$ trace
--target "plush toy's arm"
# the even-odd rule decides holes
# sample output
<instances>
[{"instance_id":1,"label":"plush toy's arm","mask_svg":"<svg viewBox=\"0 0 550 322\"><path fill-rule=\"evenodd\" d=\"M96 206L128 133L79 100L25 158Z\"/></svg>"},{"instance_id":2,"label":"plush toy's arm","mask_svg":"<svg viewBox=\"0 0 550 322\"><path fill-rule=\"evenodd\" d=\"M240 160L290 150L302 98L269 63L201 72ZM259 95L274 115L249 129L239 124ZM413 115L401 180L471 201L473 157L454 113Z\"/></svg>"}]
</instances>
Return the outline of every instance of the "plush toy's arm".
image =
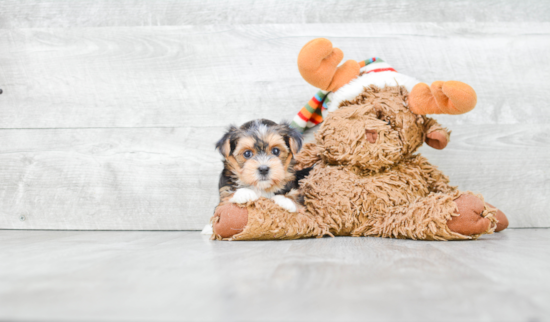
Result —
<instances>
[{"instance_id":1,"label":"plush toy's arm","mask_svg":"<svg viewBox=\"0 0 550 322\"><path fill-rule=\"evenodd\" d=\"M213 227L213 232L212 239L223 240L259 240L292 239L318 237L330 235L329 228L323 223L322 218L310 214L302 208L297 212L291 213L282 208L270 199L262 198L244 205L239 205L228 203L222 203L216 209L214 215L211 219Z\"/></svg>"},{"instance_id":2,"label":"plush toy's arm","mask_svg":"<svg viewBox=\"0 0 550 322\"><path fill-rule=\"evenodd\" d=\"M438 149L442 149L446 147L450 140L451 131L443 127L434 119L426 117L426 121L424 125L426 135L425 140L426 143L433 148Z\"/></svg>"}]
</instances>

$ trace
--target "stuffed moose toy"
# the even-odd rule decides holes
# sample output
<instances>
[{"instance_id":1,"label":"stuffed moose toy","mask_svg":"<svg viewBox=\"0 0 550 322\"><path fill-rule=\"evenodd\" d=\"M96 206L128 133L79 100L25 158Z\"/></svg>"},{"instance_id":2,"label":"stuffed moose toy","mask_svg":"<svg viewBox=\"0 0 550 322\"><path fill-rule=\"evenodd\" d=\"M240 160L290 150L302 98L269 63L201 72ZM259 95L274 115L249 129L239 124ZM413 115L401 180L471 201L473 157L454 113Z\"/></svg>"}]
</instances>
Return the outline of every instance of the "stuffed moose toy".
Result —
<instances>
[{"instance_id":1,"label":"stuffed moose toy","mask_svg":"<svg viewBox=\"0 0 550 322\"><path fill-rule=\"evenodd\" d=\"M321 90L300 112L291 125L301 131L322 122L313 143L307 143L296 156L295 170L313 167L307 176L298 183L304 204L295 212L288 212L269 199L263 198L243 204L223 202L217 207L211 220L213 227L213 238L221 240L248 240L291 239L330 236L369 236L426 240L456 240L475 239L482 235L500 231L509 226L505 214L485 201L482 196L450 186L448 177L415 151L424 143L435 149L444 149L450 140L450 132L426 114L463 114L473 109L477 101L476 93L469 85L456 81L436 81L429 86L410 77L396 72L391 66L376 57L360 62L349 60L338 67L344 54L327 39L317 38L304 45L298 57L299 71L304 79Z\"/></svg>"}]
</instances>

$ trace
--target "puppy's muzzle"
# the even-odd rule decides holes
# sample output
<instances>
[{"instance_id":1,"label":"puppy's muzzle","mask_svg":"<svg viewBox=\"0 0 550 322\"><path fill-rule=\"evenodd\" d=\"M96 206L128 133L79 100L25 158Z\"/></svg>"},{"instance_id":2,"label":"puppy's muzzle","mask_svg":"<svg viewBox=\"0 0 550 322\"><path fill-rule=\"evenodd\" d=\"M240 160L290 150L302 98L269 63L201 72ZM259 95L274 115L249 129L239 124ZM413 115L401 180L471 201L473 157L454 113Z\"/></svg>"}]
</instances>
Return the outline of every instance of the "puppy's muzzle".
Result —
<instances>
[{"instance_id":1,"label":"puppy's muzzle","mask_svg":"<svg viewBox=\"0 0 550 322\"><path fill-rule=\"evenodd\" d=\"M260 174L260 175L265 176L269 173L270 168L268 166L264 165L263 165L259 167L258 170Z\"/></svg>"}]
</instances>

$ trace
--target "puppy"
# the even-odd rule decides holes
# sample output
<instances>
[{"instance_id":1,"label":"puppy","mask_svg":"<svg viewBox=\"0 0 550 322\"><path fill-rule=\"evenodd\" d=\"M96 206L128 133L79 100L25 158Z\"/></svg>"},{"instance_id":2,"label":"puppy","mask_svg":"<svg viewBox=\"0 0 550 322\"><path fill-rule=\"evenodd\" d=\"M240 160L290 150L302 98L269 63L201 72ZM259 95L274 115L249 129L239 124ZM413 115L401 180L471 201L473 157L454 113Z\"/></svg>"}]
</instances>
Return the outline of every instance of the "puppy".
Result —
<instances>
[{"instance_id":1,"label":"puppy","mask_svg":"<svg viewBox=\"0 0 550 322\"><path fill-rule=\"evenodd\" d=\"M270 198L281 207L291 212L296 212L299 199L297 177L293 168L295 163L294 157L302 147L302 137L300 133L290 127L288 123L278 124L272 121L264 119L258 119L244 124L238 128L231 125L228 130L216 144L216 148L223 156L224 169L221 174L219 184L220 200L235 203L245 203L256 200L261 197ZM304 178L301 173L298 179Z\"/></svg>"}]
</instances>

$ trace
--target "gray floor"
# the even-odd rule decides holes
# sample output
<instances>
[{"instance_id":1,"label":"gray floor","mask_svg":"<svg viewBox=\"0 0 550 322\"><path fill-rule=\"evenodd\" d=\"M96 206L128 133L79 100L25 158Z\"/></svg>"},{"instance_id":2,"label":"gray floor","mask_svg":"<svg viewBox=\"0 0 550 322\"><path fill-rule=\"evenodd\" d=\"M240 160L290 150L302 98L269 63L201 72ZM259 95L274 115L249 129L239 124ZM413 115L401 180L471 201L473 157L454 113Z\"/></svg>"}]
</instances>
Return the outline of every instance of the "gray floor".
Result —
<instances>
[{"instance_id":1,"label":"gray floor","mask_svg":"<svg viewBox=\"0 0 550 322\"><path fill-rule=\"evenodd\" d=\"M199 321L255 321L402 320L462 321L466 320L501 321L540 321L550 319L550 229L511 229L504 232L469 242L428 242L371 238L329 238L291 241L255 242L215 242L196 232L32 231L0 231L0 320L58 320L161 321L166 320Z\"/></svg>"}]
</instances>

